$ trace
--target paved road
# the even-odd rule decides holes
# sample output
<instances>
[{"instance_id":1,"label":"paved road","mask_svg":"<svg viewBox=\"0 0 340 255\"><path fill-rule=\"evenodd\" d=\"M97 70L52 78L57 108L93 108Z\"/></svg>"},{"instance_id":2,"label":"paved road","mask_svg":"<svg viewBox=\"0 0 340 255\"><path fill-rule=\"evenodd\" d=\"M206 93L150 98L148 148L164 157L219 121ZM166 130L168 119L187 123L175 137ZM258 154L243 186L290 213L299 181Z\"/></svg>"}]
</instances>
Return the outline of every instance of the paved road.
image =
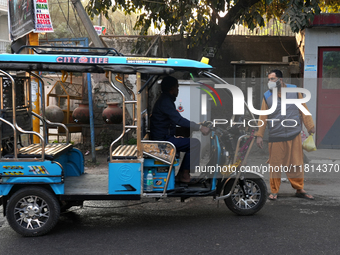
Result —
<instances>
[{"instance_id":1,"label":"paved road","mask_svg":"<svg viewBox=\"0 0 340 255\"><path fill-rule=\"evenodd\" d=\"M190 199L182 204L176 199L155 202L151 201L137 205L133 205L140 202L106 202L86 203L86 207L62 215L56 228L46 236L35 238L24 238L15 233L4 219L0 216L0 254L105 254L228 254L324 254L339 254L340 246L338 236L340 217L339 211L340 203L338 199L319 196L317 200L311 201L296 198L284 193L277 201L268 201L264 208L256 215L247 217L237 216L230 212L222 202L218 209L216 203L209 198L197 199ZM127 207L105 209L92 207L113 207L131 205Z\"/></svg>"}]
</instances>

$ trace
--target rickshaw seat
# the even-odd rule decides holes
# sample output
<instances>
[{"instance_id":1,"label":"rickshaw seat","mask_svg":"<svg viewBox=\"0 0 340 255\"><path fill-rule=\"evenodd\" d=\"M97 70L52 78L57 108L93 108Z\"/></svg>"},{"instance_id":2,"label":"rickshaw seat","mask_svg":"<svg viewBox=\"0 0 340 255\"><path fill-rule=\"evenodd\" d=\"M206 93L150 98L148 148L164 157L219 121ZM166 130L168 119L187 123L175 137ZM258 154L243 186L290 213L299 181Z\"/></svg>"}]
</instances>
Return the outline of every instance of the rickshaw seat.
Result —
<instances>
[{"instance_id":1,"label":"rickshaw seat","mask_svg":"<svg viewBox=\"0 0 340 255\"><path fill-rule=\"evenodd\" d=\"M112 159L118 160L119 159L123 160L128 159L137 159L137 145L120 145L113 151L112 155Z\"/></svg>"},{"instance_id":2,"label":"rickshaw seat","mask_svg":"<svg viewBox=\"0 0 340 255\"><path fill-rule=\"evenodd\" d=\"M142 143L143 149L143 157L148 158L153 158L158 159L160 158L167 162L167 164L170 164L172 155L171 154L173 151L168 148L166 144L162 144L156 143L149 142L151 143ZM113 151L112 155L112 159L115 160L120 160L137 159L137 145L120 145Z\"/></svg>"},{"instance_id":3,"label":"rickshaw seat","mask_svg":"<svg viewBox=\"0 0 340 255\"><path fill-rule=\"evenodd\" d=\"M53 160L57 158L61 155L67 152L73 148L72 144L60 144L55 143L51 144L47 144L45 147L45 159L48 160ZM24 147L20 148L18 152L18 158L41 158L42 147L41 144L31 144L31 145ZM3 157L7 158L12 158L15 156L12 154L8 154Z\"/></svg>"}]
</instances>

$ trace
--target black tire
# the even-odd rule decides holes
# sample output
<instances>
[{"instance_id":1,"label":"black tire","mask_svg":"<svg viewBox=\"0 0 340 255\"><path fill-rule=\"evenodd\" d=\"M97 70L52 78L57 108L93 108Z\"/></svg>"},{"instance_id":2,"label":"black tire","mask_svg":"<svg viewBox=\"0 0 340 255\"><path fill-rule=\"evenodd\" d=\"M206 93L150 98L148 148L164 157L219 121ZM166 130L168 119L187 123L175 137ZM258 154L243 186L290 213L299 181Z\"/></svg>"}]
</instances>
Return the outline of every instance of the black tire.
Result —
<instances>
[{"instance_id":1,"label":"black tire","mask_svg":"<svg viewBox=\"0 0 340 255\"><path fill-rule=\"evenodd\" d=\"M8 222L12 229L21 235L33 237L43 235L51 231L58 221L60 213L60 205L54 194L44 188L35 186L26 187L19 190L12 195L8 201L6 213Z\"/></svg>"},{"instance_id":2,"label":"black tire","mask_svg":"<svg viewBox=\"0 0 340 255\"><path fill-rule=\"evenodd\" d=\"M247 216L252 215L259 211L263 207L266 202L267 198L267 188L265 183L263 179L259 177L252 177L250 178L245 177L244 180L246 184L249 188L250 194L247 199L245 195L240 186L240 181L237 183L233 193L232 192L231 196L224 200L227 207L233 212L239 215ZM224 195L228 194L231 189L235 179L229 180L224 189Z\"/></svg>"}]
</instances>

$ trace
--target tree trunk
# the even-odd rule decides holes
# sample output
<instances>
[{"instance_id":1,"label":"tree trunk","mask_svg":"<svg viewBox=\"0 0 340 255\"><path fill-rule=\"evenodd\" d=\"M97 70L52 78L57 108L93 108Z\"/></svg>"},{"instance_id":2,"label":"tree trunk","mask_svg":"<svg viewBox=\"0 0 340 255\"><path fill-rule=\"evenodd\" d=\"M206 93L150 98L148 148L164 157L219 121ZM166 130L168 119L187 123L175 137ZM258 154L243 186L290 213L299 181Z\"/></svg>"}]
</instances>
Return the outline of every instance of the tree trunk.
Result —
<instances>
[{"instance_id":1,"label":"tree trunk","mask_svg":"<svg viewBox=\"0 0 340 255\"><path fill-rule=\"evenodd\" d=\"M217 29L214 29L209 39L209 40L204 44L209 47L213 47L219 50L219 49L223 43L232 25L241 17L243 13L249 11L249 8L258 2L260 2L260 0L239 0L236 5L229 9L228 13L223 17L218 19L218 25L213 18L211 22L214 22L213 27L217 27Z\"/></svg>"}]
</instances>

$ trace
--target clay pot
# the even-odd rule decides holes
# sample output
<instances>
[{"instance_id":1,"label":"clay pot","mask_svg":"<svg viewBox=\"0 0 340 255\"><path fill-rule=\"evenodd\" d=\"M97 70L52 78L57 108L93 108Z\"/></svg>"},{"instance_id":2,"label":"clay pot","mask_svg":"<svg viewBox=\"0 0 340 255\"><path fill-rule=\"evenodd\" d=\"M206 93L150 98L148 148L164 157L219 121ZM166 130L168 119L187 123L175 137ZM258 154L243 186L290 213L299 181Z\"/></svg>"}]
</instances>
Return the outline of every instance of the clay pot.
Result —
<instances>
[{"instance_id":1,"label":"clay pot","mask_svg":"<svg viewBox=\"0 0 340 255\"><path fill-rule=\"evenodd\" d=\"M80 124L89 124L90 120L89 115L89 104L87 103L79 103L79 106L75 109L74 110L72 114L72 117L75 123Z\"/></svg>"},{"instance_id":2,"label":"clay pot","mask_svg":"<svg viewBox=\"0 0 340 255\"><path fill-rule=\"evenodd\" d=\"M122 122L123 114L123 110L117 105L120 103L114 102L109 102L107 103L108 107L103 110L102 115L104 121L108 124L119 124Z\"/></svg>"},{"instance_id":3,"label":"clay pot","mask_svg":"<svg viewBox=\"0 0 340 255\"><path fill-rule=\"evenodd\" d=\"M49 121L54 122L61 123L63 121L64 117L64 113L61 108L55 105L51 105L47 107L46 106L45 112L45 116Z\"/></svg>"}]
</instances>

